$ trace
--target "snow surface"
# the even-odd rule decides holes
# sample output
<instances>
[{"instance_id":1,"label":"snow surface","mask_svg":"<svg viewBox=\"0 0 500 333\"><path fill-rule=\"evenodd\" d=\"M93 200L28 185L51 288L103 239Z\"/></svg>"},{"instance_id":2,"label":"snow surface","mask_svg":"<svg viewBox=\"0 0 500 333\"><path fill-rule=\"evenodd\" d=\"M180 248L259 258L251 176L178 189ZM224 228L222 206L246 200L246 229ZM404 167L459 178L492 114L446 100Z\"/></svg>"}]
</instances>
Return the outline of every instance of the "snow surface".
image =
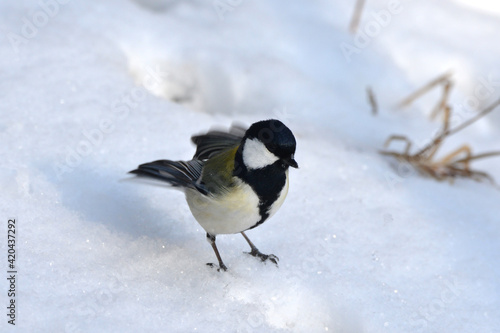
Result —
<instances>
[{"instance_id":1,"label":"snow surface","mask_svg":"<svg viewBox=\"0 0 500 333\"><path fill-rule=\"evenodd\" d=\"M0 1L0 95L1 219L18 218L18 331L29 332L500 332L500 252L499 189L489 184L460 179L453 184L428 179L377 154L389 134L407 134L417 145L425 143L440 125L427 118L440 93L435 91L405 110L394 108L398 101L439 74L452 69L455 83L451 99L457 122L467 119L499 97L499 5L490 1L367 1L358 36L347 32L355 1L228 1L122 0L92 1ZM229 271L222 274L204 264L216 260L200 226L193 219L181 192L125 181L127 172L141 163L161 158L189 159L195 151L188 138L213 126L228 126L234 121L247 123L278 116L297 136L299 170L291 170L290 194L277 216L247 234L262 251L280 256L279 269L242 253L248 249L241 235L219 236L218 245ZM449 151L467 142L477 152L498 149L500 114L491 115L451 138L442 151ZM379 115L371 116L365 87L372 86L380 107ZM500 180L497 158L474 163ZM356 48L355 54L342 52L342 44ZM1 300L4 307L8 302L4 280ZM5 233L1 238L1 253L7 254ZM10 328L4 316L0 331Z\"/></svg>"}]
</instances>

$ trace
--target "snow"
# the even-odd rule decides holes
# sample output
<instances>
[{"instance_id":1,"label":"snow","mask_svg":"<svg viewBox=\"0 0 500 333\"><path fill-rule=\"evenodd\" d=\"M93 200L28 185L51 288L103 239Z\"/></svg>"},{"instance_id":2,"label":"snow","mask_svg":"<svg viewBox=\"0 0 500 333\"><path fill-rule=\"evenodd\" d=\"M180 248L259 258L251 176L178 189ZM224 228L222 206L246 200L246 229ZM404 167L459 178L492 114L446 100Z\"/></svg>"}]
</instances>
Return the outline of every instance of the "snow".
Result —
<instances>
[{"instance_id":1,"label":"snow","mask_svg":"<svg viewBox=\"0 0 500 333\"><path fill-rule=\"evenodd\" d=\"M24 332L465 332L498 332L500 328L500 227L498 215L499 188L467 180L439 183L377 154L390 134L406 134L418 146L426 143L440 125L427 119L440 94L436 90L403 111L395 107L402 98L443 72L453 70L455 83L450 99L457 123L471 117L499 97L498 54L499 6L489 1L454 0L432 1L367 1L358 36L347 31L355 2L309 1L209 1L141 0L117 1L21 0L0 2L0 60L1 142L0 205L3 219L17 217L18 283L16 326ZM246 124L276 116L291 128L298 141L296 157L301 169L290 171L290 192L281 210L269 221L247 234L263 253L273 253L280 258L279 268L244 254L248 247L241 235L221 235L216 242L229 270L222 274L204 264L216 260L201 227L194 221L181 192L127 181L127 172L141 163L163 158L189 159L195 151L188 138L215 126L229 126L234 120ZM494 113L449 139L443 152L469 143L475 153L498 149L500 114ZM493 158L472 164L500 180L499 161ZM380 108L378 116L372 116L366 95L367 85L373 88ZM1 237L1 253L7 254L6 234ZM4 281L1 302L7 307L8 300ZM356 52L346 54L341 45L350 45ZM1 331L9 326L4 316Z\"/></svg>"}]
</instances>

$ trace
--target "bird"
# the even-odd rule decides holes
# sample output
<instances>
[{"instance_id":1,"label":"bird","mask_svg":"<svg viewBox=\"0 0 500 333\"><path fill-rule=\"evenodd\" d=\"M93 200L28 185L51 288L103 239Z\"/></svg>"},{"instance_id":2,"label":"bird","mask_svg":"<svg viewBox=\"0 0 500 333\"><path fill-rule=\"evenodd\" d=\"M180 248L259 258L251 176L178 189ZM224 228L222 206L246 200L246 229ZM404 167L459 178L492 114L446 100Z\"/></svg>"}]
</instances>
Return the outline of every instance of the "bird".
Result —
<instances>
[{"instance_id":1,"label":"bird","mask_svg":"<svg viewBox=\"0 0 500 333\"><path fill-rule=\"evenodd\" d=\"M264 261L269 261L278 265L279 258L273 254L262 254L244 232L259 226L276 213L283 203L287 195L289 187L289 167L298 168L298 164L294 157L296 149L296 140L291 130L278 119L269 119L255 122L247 129L240 125L233 124L229 130L211 130L204 134L191 136L191 140L196 146L196 151L192 159L188 161L159 160L142 164L130 172L136 176L151 178L162 181L183 191L192 215L206 232L206 238L213 250L218 261L217 271L226 271L227 267L224 263L216 245L216 236L223 234L241 234L250 246L249 254ZM208 263L209 266L216 267L214 263Z\"/></svg>"}]
</instances>

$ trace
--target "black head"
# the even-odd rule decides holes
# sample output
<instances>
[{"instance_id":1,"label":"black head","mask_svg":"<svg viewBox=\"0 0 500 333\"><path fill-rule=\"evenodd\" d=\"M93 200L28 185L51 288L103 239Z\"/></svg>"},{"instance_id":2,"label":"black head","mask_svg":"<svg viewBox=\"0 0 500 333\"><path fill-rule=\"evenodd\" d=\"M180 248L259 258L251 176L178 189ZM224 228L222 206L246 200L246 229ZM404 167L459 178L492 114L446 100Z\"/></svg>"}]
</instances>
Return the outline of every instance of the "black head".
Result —
<instances>
[{"instance_id":1,"label":"black head","mask_svg":"<svg viewBox=\"0 0 500 333\"><path fill-rule=\"evenodd\" d=\"M296 141L294 136L290 129L279 120L271 119L253 123L246 132L243 141L243 150L245 156L245 148L247 148L246 161L244 157L244 163L248 166L262 166L276 158L280 160L285 168L290 166L298 169L298 165L294 158L296 147ZM268 152L258 150L259 143L267 148ZM271 155L266 160L266 156L270 151Z\"/></svg>"}]
</instances>

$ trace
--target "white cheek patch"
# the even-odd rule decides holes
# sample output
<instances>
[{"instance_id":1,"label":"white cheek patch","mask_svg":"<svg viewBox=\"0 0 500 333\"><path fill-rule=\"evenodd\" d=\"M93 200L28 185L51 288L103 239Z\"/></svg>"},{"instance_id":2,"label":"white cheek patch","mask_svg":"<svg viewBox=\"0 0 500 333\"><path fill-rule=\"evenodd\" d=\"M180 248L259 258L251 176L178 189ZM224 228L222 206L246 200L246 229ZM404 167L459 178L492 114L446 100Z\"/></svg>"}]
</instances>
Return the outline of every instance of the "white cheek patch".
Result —
<instances>
[{"instance_id":1,"label":"white cheek patch","mask_svg":"<svg viewBox=\"0 0 500 333\"><path fill-rule=\"evenodd\" d=\"M268 150L262 142L257 139L247 139L244 144L243 151L243 161L245 165L248 169L260 169L272 164L279 160L279 158Z\"/></svg>"}]
</instances>

